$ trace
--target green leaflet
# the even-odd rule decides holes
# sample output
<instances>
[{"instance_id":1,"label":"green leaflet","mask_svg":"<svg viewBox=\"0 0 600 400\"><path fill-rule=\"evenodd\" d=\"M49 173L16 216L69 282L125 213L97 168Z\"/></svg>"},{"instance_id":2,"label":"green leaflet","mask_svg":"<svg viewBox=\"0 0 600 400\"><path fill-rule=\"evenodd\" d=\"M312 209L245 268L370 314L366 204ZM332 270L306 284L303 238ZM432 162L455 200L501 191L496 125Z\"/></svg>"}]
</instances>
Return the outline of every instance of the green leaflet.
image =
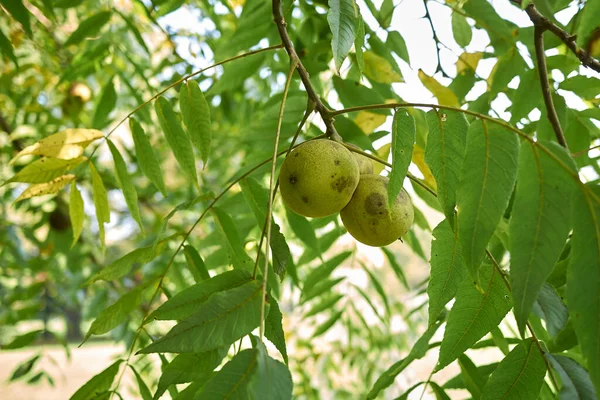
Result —
<instances>
[{"instance_id":1,"label":"green leaflet","mask_svg":"<svg viewBox=\"0 0 600 400\"><path fill-rule=\"evenodd\" d=\"M532 310L536 315L546 321L546 328L548 332L552 337L556 337L559 332L563 330L567 323L569 315L568 309L559 295L554 288L549 283L544 283L540 291Z\"/></svg>"},{"instance_id":2,"label":"green leaflet","mask_svg":"<svg viewBox=\"0 0 600 400\"><path fill-rule=\"evenodd\" d=\"M244 269L251 272L253 269L254 261L249 257L244 249L242 241L236 226L231 216L218 207L213 207L212 212L215 218L218 230L221 232L227 243L227 247L231 254L233 267L237 269Z\"/></svg>"},{"instance_id":3,"label":"green leaflet","mask_svg":"<svg viewBox=\"0 0 600 400\"><path fill-rule=\"evenodd\" d=\"M521 334L523 334L528 317L542 287L559 258L571 227L570 211L566 206L570 201L574 187L570 175L536 144L532 145L522 146L519 162L518 180L516 194L512 210L509 230L511 261L510 275L515 315ZM566 151L555 142L542 142L544 146L575 172L575 164Z\"/></svg>"},{"instance_id":4,"label":"green leaflet","mask_svg":"<svg viewBox=\"0 0 600 400\"><path fill-rule=\"evenodd\" d=\"M12 44L8 38L5 35L1 29L0 30L0 52L10 59L12 60L16 67L18 67L19 66L18 61L14 53L14 50Z\"/></svg>"},{"instance_id":5,"label":"green leaflet","mask_svg":"<svg viewBox=\"0 0 600 400\"><path fill-rule=\"evenodd\" d=\"M141 376L134 367L134 366L130 364L129 366L134 373L138 386L142 400L152 400L152 396L148 387Z\"/></svg>"},{"instance_id":6,"label":"green leaflet","mask_svg":"<svg viewBox=\"0 0 600 400\"><path fill-rule=\"evenodd\" d=\"M593 400L597 399L595 390L588 373L585 368L581 366L578 362L568 357L562 355L545 353L545 357L549 360L554 370L558 372L562 385L562 387L558 395L559 400Z\"/></svg>"},{"instance_id":7,"label":"green leaflet","mask_svg":"<svg viewBox=\"0 0 600 400\"><path fill-rule=\"evenodd\" d=\"M452 30L455 41L463 48L469 45L472 39L472 30L466 19L463 15L458 12L453 12L451 19Z\"/></svg>"},{"instance_id":8,"label":"green leaflet","mask_svg":"<svg viewBox=\"0 0 600 400\"><path fill-rule=\"evenodd\" d=\"M223 73L210 88L208 93L211 97L236 88L243 84L247 79L258 71L265 62L266 57L264 53L261 53L233 63L229 63L223 66ZM265 21L261 21L262 24Z\"/></svg>"},{"instance_id":9,"label":"green leaflet","mask_svg":"<svg viewBox=\"0 0 600 400\"><path fill-rule=\"evenodd\" d=\"M153 246L147 246L136 249L114 261L102 269L90 278L85 284L88 285L100 280L110 281L118 279L128 274L135 263L146 263L156 256L156 251L153 252Z\"/></svg>"},{"instance_id":10,"label":"green leaflet","mask_svg":"<svg viewBox=\"0 0 600 400\"><path fill-rule=\"evenodd\" d=\"M158 400L171 384L177 384L191 382L197 382L204 383L210 378L213 371L221 362L227 353L226 347L224 347L201 353L185 353L177 355L163 370L158 383L158 387L153 398Z\"/></svg>"},{"instance_id":11,"label":"green leaflet","mask_svg":"<svg viewBox=\"0 0 600 400\"><path fill-rule=\"evenodd\" d=\"M568 268L566 298L569 306L572 323L580 343L583 356L587 359L589 372L597 393L600 393L600 299L597 295L600 291L600 206L592 196L600 194L599 187L591 185L581 185L576 192L572 201L572 210L573 232L571 240L571 262Z\"/></svg>"},{"instance_id":12,"label":"green leaflet","mask_svg":"<svg viewBox=\"0 0 600 400\"><path fill-rule=\"evenodd\" d=\"M448 320L441 346L439 359L436 371L441 370L462 354L492 329L500 323L511 308L509 292L501 278L500 274L493 266L484 264L481 269L481 281L484 293L479 292L471 280L465 280L459 288L456 295L456 300L448 316Z\"/></svg>"},{"instance_id":13,"label":"green leaflet","mask_svg":"<svg viewBox=\"0 0 600 400\"><path fill-rule=\"evenodd\" d=\"M197 81L189 79L181 88L180 97L180 106L183 120L190 138L194 145L200 152L204 167L206 166L209 156L212 137L210 113L209 106L203 94L198 85Z\"/></svg>"},{"instance_id":14,"label":"green leaflet","mask_svg":"<svg viewBox=\"0 0 600 400\"><path fill-rule=\"evenodd\" d=\"M93 119L92 126L93 128L100 129L104 128L109 122L109 116L115 107L117 102L117 94L114 86L114 82L112 76L104 87L102 91L96 107Z\"/></svg>"},{"instance_id":15,"label":"green leaflet","mask_svg":"<svg viewBox=\"0 0 600 400\"><path fill-rule=\"evenodd\" d=\"M386 40L386 46L395 53L403 60L410 65L410 58L406 44L403 38L398 31L390 31Z\"/></svg>"},{"instance_id":16,"label":"green leaflet","mask_svg":"<svg viewBox=\"0 0 600 400\"><path fill-rule=\"evenodd\" d=\"M407 357L395 363L382 374L377 380L372 388L367 395L367 400L375 399L381 391L393 384L396 377L415 360L423 358L426 354L429 347L429 342L435 333L442 324L444 320L438 320L425 331L422 336L418 339Z\"/></svg>"},{"instance_id":17,"label":"green leaflet","mask_svg":"<svg viewBox=\"0 0 600 400\"><path fill-rule=\"evenodd\" d=\"M62 175L88 159L83 156L82 156L66 160L52 157L43 157L28 164L11 178L1 185L5 185L12 182L35 183L43 183L48 182Z\"/></svg>"},{"instance_id":18,"label":"green leaflet","mask_svg":"<svg viewBox=\"0 0 600 400\"><path fill-rule=\"evenodd\" d=\"M363 53L363 49L365 38L365 30L363 18L359 15L357 25L355 41L354 42L357 64L361 74L365 67L364 55Z\"/></svg>"},{"instance_id":19,"label":"green leaflet","mask_svg":"<svg viewBox=\"0 0 600 400\"><path fill-rule=\"evenodd\" d=\"M453 232L447 220L443 220L433 231L433 235L434 239L431 246L431 275L427 290L429 298L429 324L435 322L447 303L454 298L458 289L463 283L468 276L468 272L465 266L456 232Z\"/></svg>"},{"instance_id":20,"label":"green leaflet","mask_svg":"<svg viewBox=\"0 0 600 400\"><path fill-rule=\"evenodd\" d=\"M458 357L458 362L462 375L463 380L465 384L466 389L472 394L473 398L479 399L481 396L481 392L487 380L487 377L484 377L476 366L469 357L463 354Z\"/></svg>"},{"instance_id":21,"label":"green leaflet","mask_svg":"<svg viewBox=\"0 0 600 400\"><path fill-rule=\"evenodd\" d=\"M89 162L89 166L91 174L93 194L93 199L96 210L96 215L98 223L99 233L102 248L103 252L105 248L105 234L104 223L110 223L110 211L106 189L105 188L101 177L94 166L93 163Z\"/></svg>"},{"instance_id":22,"label":"green leaflet","mask_svg":"<svg viewBox=\"0 0 600 400\"><path fill-rule=\"evenodd\" d=\"M333 35L332 40L332 46L333 54L336 65L338 71L351 48L355 40L359 20L358 11L358 7L353 0L329 0L329 10L327 14L327 20L330 28Z\"/></svg>"},{"instance_id":23,"label":"green leaflet","mask_svg":"<svg viewBox=\"0 0 600 400\"><path fill-rule=\"evenodd\" d=\"M183 320L196 312L199 306L206 302L211 295L238 287L253 280L249 272L242 270L231 270L218 275L212 278L196 284L178 293L163 304L146 318L146 323L155 320Z\"/></svg>"},{"instance_id":24,"label":"green leaflet","mask_svg":"<svg viewBox=\"0 0 600 400\"><path fill-rule=\"evenodd\" d=\"M261 231L265 225L266 219L269 194L268 190L262 187L260 183L255 179L251 178L246 178L239 182L244 197L247 203L254 215L258 226ZM279 276L281 280L284 277L287 263L291 258L289 247L283 235L279 226L272 219L270 247L272 251L273 263L274 270Z\"/></svg>"},{"instance_id":25,"label":"green leaflet","mask_svg":"<svg viewBox=\"0 0 600 400\"><path fill-rule=\"evenodd\" d=\"M123 360L118 360L101 372L92 378L73 394L70 398L70 400L88 400L97 398L99 395L109 391L116 376L119 370L120 365Z\"/></svg>"},{"instance_id":26,"label":"green leaflet","mask_svg":"<svg viewBox=\"0 0 600 400\"><path fill-rule=\"evenodd\" d=\"M480 283L478 271L485 254L486 247L503 215L511 196L516 179L519 143L515 134L496 124L489 124L485 121L477 120L471 124L469 129L467 145L460 184L457 193L457 209L458 231L464 259L470 273L476 284Z\"/></svg>"},{"instance_id":27,"label":"green leaflet","mask_svg":"<svg viewBox=\"0 0 600 400\"><path fill-rule=\"evenodd\" d=\"M315 252L320 253L318 241L316 236L315 231L310 223L306 218L295 213L286 207L285 209L286 213L286 219L290 227L298 239L299 239L307 246Z\"/></svg>"},{"instance_id":28,"label":"green leaflet","mask_svg":"<svg viewBox=\"0 0 600 400\"><path fill-rule=\"evenodd\" d=\"M196 308L196 312L179 323L164 336L137 353L143 354L161 352L205 352L223 346L229 345L249 333L259 325L260 321L261 295L261 282L254 280L236 288L216 293L210 296L208 300Z\"/></svg>"},{"instance_id":29,"label":"green leaflet","mask_svg":"<svg viewBox=\"0 0 600 400\"><path fill-rule=\"evenodd\" d=\"M232 358L204 387L193 399L198 400L219 400L227 398L243 400L243 399L254 400L268 399L273 400L287 400L292 398L292 389L293 385L290 373L285 365L269 357L263 344L259 343L257 348L243 350Z\"/></svg>"},{"instance_id":30,"label":"green leaflet","mask_svg":"<svg viewBox=\"0 0 600 400\"><path fill-rule=\"evenodd\" d=\"M145 175L166 198L167 194L166 188L163 179L160 164L146 135L138 121L133 118L129 118L130 125L139 167Z\"/></svg>"},{"instance_id":31,"label":"green leaflet","mask_svg":"<svg viewBox=\"0 0 600 400\"><path fill-rule=\"evenodd\" d=\"M332 271L342 263L345 259L349 257L352 253L351 251L347 251L336 255L332 258L318 267L312 270L305 279L303 287L305 288L305 290L313 287L324 280L324 279L328 278Z\"/></svg>"},{"instance_id":32,"label":"green leaflet","mask_svg":"<svg viewBox=\"0 0 600 400\"><path fill-rule=\"evenodd\" d=\"M412 154L416 136L415 120L403 109L398 109L394 114L393 120L391 149L392 157L392 169L389 177L388 190L388 204L390 207L397 197L402 188L404 179L408 171L409 166L411 162Z\"/></svg>"},{"instance_id":33,"label":"green leaflet","mask_svg":"<svg viewBox=\"0 0 600 400\"><path fill-rule=\"evenodd\" d=\"M546 371L546 367L543 356L536 343L533 339L526 339L512 350L500 363L496 369L489 378L483 390L481 398L483 400L504 399L502 400L519 399L537 399L541 389Z\"/></svg>"},{"instance_id":34,"label":"green leaflet","mask_svg":"<svg viewBox=\"0 0 600 400\"><path fill-rule=\"evenodd\" d=\"M210 279L210 275L202 258L194 247L190 245L185 245L183 249L187 264L190 271L196 283L198 283Z\"/></svg>"},{"instance_id":35,"label":"green leaflet","mask_svg":"<svg viewBox=\"0 0 600 400\"><path fill-rule=\"evenodd\" d=\"M469 128L469 124L463 113L432 110L427 113L427 121L429 129L425 151L425 161L430 168L437 184L438 200L450 224L454 227L454 211L459 184Z\"/></svg>"},{"instance_id":36,"label":"green leaflet","mask_svg":"<svg viewBox=\"0 0 600 400\"><path fill-rule=\"evenodd\" d=\"M271 341L280 352L286 364L288 364L288 357L285 339L285 334L283 330L282 321L283 317L278 303L274 297L269 296L269 312L265 322L265 337Z\"/></svg>"},{"instance_id":37,"label":"green leaflet","mask_svg":"<svg viewBox=\"0 0 600 400\"><path fill-rule=\"evenodd\" d=\"M112 15L110 11L100 11L81 22L77 29L74 31L64 44L65 48L66 46L79 44L84 39L98 35L103 26L109 21Z\"/></svg>"},{"instance_id":38,"label":"green leaflet","mask_svg":"<svg viewBox=\"0 0 600 400\"><path fill-rule=\"evenodd\" d=\"M85 216L84 209L84 205L83 200L81 194L78 189L75 181L72 181L70 186L69 207L69 214L71 222L73 233L73 241L71 247L73 247L78 240L80 236L83 229L83 224Z\"/></svg>"},{"instance_id":39,"label":"green leaflet","mask_svg":"<svg viewBox=\"0 0 600 400\"><path fill-rule=\"evenodd\" d=\"M24 5L22 1L6 0L0 0L0 4L9 12L12 17L20 23L25 31L31 38L33 34L32 32L30 20L30 13Z\"/></svg>"},{"instance_id":40,"label":"green leaflet","mask_svg":"<svg viewBox=\"0 0 600 400\"><path fill-rule=\"evenodd\" d=\"M138 206L138 196L135 187L127 170L127 166L122 156L111 140L107 139L108 146L113 158L117 175L117 180L121 188L127 205L132 217L138 224L142 232L144 231L139 209Z\"/></svg>"},{"instance_id":41,"label":"green leaflet","mask_svg":"<svg viewBox=\"0 0 600 400\"><path fill-rule=\"evenodd\" d=\"M83 342L87 341L91 335L100 335L108 332L115 328L126 320L131 314L138 307L142 300L144 290L153 285L152 281L139 286L128 292L122 296L114 303L101 312L98 316L92 323L85 337Z\"/></svg>"},{"instance_id":42,"label":"green leaflet","mask_svg":"<svg viewBox=\"0 0 600 400\"><path fill-rule=\"evenodd\" d=\"M192 144L189 137L184 131L181 125L179 118L173 110L169 101L163 97L159 97L155 103L155 109L161 128L174 155L177 161L190 181L199 188L194 155Z\"/></svg>"}]
</instances>

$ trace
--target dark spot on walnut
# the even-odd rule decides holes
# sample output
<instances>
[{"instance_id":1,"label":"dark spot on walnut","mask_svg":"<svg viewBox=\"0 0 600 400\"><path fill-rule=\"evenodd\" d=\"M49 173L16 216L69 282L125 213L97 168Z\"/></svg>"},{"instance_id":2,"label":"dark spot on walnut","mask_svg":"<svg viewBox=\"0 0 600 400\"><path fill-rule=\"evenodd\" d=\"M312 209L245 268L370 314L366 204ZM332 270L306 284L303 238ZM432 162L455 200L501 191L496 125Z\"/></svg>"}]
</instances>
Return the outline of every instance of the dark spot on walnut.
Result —
<instances>
[{"instance_id":1,"label":"dark spot on walnut","mask_svg":"<svg viewBox=\"0 0 600 400\"><path fill-rule=\"evenodd\" d=\"M308 204L309 200L307 196L303 196L302 199L303 202L307 204Z\"/></svg>"},{"instance_id":2,"label":"dark spot on walnut","mask_svg":"<svg viewBox=\"0 0 600 400\"><path fill-rule=\"evenodd\" d=\"M341 160L335 160L334 163L337 167L338 164L339 166L341 162L339 161Z\"/></svg>"},{"instance_id":3,"label":"dark spot on walnut","mask_svg":"<svg viewBox=\"0 0 600 400\"><path fill-rule=\"evenodd\" d=\"M289 178L289 183L294 184L297 182L297 179L295 175L291 175Z\"/></svg>"},{"instance_id":4,"label":"dark spot on walnut","mask_svg":"<svg viewBox=\"0 0 600 400\"><path fill-rule=\"evenodd\" d=\"M301 154L297 151L295 152L294 153L294 157L297 157Z\"/></svg>"},{"instance_id":5,"label":"dark spot on walnut","mask_svg":"<svg viewBox=\"0 0 600 400\"><path fill-rule=\"evenodd\" d=\"M371 215L387 215L388 211L385 202L385 197L380 193L375 192L368 195L364 202L364 207L367 213Z\"/></svg>"},{"instance_id":6,"label":"dark spot on walnut","mask_svg":"<svg viewBox=\"0 0 600 400\"><path fill-rule=\"evenodd\" d=\"M349 188L353 187L354 184L355 186L355 180L351 177L347 177L341 176L333 181L331 184L331 188L336 191L340 193Z\"/></svg>"}]
</instances>

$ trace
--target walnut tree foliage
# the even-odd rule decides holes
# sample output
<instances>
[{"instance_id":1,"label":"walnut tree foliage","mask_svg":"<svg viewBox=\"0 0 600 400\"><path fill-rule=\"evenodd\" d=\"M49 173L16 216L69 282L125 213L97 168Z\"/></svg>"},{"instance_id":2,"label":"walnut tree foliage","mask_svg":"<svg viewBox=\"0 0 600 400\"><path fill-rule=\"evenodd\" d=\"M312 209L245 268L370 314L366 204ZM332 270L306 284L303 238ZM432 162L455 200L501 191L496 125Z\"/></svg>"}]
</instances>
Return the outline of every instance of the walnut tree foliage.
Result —
<instances>
[{"instance_id":1,"label":"walnut tree foliage","mask_svg":"<svg viewBox=\"0 0 600 400\"><path fill-rule=\"evenodd\" d=\"M600 154L595 147L600 139L600 0L425 0L421 1L289 0L0 0L0 309L0 344L4 350L19 349L44 339L72 346L100 338L125 344L122 355L72 395L72 399L114 399L129 390L122 377L130 374L138 399L230 399L407 398L411 392L428 390L437 398L450 398L461 389L475 399L595 399L600 389ZM357 146L375 161L375 170L389 177L391 199L405 187L415 204L415 224L401 242L376 250L387 262L381 270L356 257L357 247L338 246L346 233L337 215L309 220L285 208L276 191L277 172L289 148L314 137L326 137ZM422 23L410 35L433 37L432 55L438 61L435 71L420 70L406 44L405 11L419 11ZM426 281L409 281L396 254L402 246L432 267ZM10 380L54 382L53 372L38 368L42 350L13 371ZM413 72L435 100L430 104L407 102L400 94L406 71ZM414 362L434 353L438 360L429 379L403 384ZM369 283L363 289L337 272L344 267L363 272ZM501 3L527 22L518 24L500 15L493 3ZM472 354L481 348L495 348L499 356L484 363ZM43 329L17 330L22 321L41 320ZM435 373L455 366L458 374L447 381ZM289 329L292 313L310 331ZM64 320L64 333L48 326L55 319ZM472 46L474 39L485 37L485 46ZM431 227L425 215L442 222ZM405 333L392 326L404 320Z\"/></svg>"}]
</instances>

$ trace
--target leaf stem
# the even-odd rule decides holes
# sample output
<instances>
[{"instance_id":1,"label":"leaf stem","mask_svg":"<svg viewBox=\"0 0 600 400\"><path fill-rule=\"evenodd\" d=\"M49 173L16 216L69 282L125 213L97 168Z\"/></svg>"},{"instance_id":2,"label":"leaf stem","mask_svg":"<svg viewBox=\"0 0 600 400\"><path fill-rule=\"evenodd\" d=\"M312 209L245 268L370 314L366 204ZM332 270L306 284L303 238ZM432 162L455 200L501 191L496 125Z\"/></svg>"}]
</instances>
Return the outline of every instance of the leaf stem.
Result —
<instances>
[{"instance_id":1,"label":"leaf stem","mask_svg":"<svg viewBox=\"0 0 600 400\"><path fill-rule=\"evenodd\" d=\"M270 243L272 226L271 222L272 218L272 212L275 189L275 179L276 161L278 150L285 105L293 74L296 68L298 60L292 58L290 61L290 66L284 90L279 113L273 153L269 183L269 194L266 221L266 234L265 261L262 273L261 302L259 336L261 341L263 340L265 327L265 313L267 289L267 278L269 262ZM260 255L260 247L259 252Z\"/></svg>"},{"instance_id":2,"label":"leaf stem","mask_svg":"<svg viewBox=\"0 0 600 400\"><path fill-rule=\"evenodd\" d=\"M547 116L554 130L558 143L566 149L569 149L555 108L553 103L552 94L552 89L549 82L544 46L544 28L537 24L534 27L534 43L541 88L547 112Z\"/></svg>"}]
</instances>

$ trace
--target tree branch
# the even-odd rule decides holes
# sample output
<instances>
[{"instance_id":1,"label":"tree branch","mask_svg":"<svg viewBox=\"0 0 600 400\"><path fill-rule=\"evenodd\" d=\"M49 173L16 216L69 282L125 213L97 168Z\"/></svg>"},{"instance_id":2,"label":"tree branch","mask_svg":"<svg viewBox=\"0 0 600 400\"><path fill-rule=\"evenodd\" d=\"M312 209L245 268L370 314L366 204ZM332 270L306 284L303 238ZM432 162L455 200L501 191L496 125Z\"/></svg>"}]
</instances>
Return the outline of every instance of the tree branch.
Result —
<instances>
[{"instance_id":1,"label":"tree branch","mask_svg":"<svg viewBox=\"0 0 600 400\"><path fill-rule=\"evenodd\" d=\"M534 42L537 62L541 87L544 100L549 120L552 126L559 144L568 150L568 146L563 132L560 123L556 110L553 103L552 94L552 89L550 85L547 70L544 46L544 29L536 24L534 27Z\"/></svg>"},{"instance_id":2,"label":"tree branch","mask_svg":"<svg viewBox=\"0 0 600 400\"><path fill-rule=\"evenodd\" d=\"M326 127L326 132L329 137L337 141L341 141L341 137L337 132L333 123L333 117L328 108L323 103L311 84L308 72L307 72L295 50L286 28L287 24L285 21L283 14L281 0L273 0L272 5L272 11L275 23L282 41L282 43L288 54L292 63L296 63L296 69L298 72L309 98L314 102L316 111L321 115Z\"/></svg>"},{"instance_id":3,"label":"tree branch","mask_svg":"<svg viewBox=\"0 0 600 400\"><path fill-rule=\"evenodd\" d=\"M437 35L431 16L429 10L427 2L429 0L423 0L423 4L425 9L425 14L424 18L426 18L429 22L429 24L432 30L433 38L435 42L436 48L437 61L436 72L441 72L444 77L449 77L445 72L441 66L440 51L440 44L446 46L442 43Z\"/></svg>"},{"instance_id":4,"label":"tree branch","mask_svg":"<svg viewBox=\"0 0 600 400\"><path fill-rule=\"evenodd\" d=\"M584 66L600 72L600 62L592 57L590 54L578 46L576 42L576 35L572 35L541 14L537 9L533 3L530 3L525 10L533 24L538 27L543 31L550 31L562 41L578 58ZM515 3L520 4L521 0L511 0Z\"/></svg>"}]
</instances>

